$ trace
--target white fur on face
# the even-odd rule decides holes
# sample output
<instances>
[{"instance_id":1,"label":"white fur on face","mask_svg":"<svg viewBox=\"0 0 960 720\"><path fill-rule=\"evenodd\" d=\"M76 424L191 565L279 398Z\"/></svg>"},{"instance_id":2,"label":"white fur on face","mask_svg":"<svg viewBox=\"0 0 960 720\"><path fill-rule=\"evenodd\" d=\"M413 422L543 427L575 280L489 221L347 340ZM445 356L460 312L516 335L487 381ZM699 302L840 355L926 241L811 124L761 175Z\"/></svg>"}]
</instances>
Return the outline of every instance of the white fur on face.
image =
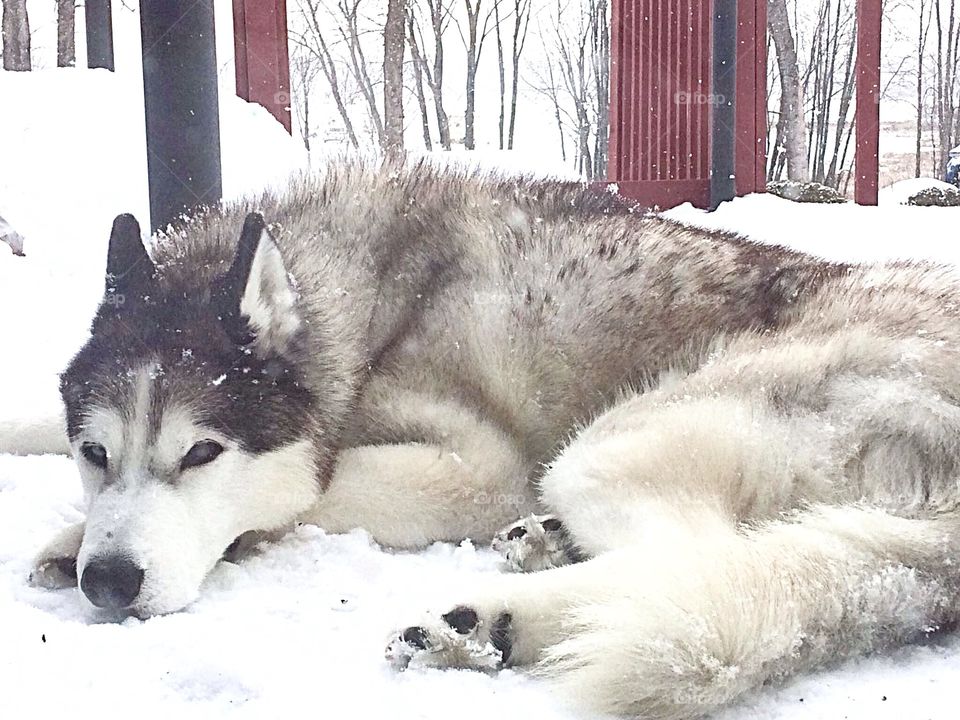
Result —
<instances>
[{"instance_id":1,"label":"white fur on face","mask_svg":"<svg viewBox=\"0 0 960 720\"><path fill-rule=\"evenodd\" d=\"M128 411L98 407L89 413L75 449L84 482L88 511L86 530L78 558L79 576L92 557L122 553L132 559L145 571L141 591L131 610L142 617L179 610L196 598L201 583L230 543L245 531L277 529L290 522L316 501L318 492L309 440L302 440L258 456L240 449L236 442L196 423L188 408L176 406L164 409L154 438L150 431L150 371L145 368L135 376ZM209 439L220 443L226 450L206 465L179 472L179 462L195 442ZM102 443L108 452L108 473L104 473L83 459L78 448L85 441Z\"/></svg>"}]
</instances>

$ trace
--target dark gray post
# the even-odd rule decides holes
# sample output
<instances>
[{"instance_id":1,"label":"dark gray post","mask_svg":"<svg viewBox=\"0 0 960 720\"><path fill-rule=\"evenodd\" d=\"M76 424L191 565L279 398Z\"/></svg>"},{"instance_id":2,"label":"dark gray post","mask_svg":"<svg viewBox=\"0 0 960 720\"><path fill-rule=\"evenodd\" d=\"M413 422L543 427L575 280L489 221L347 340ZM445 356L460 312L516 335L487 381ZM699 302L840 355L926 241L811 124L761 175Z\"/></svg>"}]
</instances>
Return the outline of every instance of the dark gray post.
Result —
<instances>
[{"instance_id":1,"label":"dark gray post","mask_svg":"<svg viewBox=\"0 0 960 720\"><path fill-rule=\"evenodd\" d=\"M111 0L86 0L85 7L85 29L87 48L87 64L89 68L101 68L115 71L114 56Z\"/></svg>"},{"instance_id":2,"label":"dark gray post","mask_svg":"<svg viewBox=\"0 0 960 720\"><path fill-rule=\"evenodd\" d=\"M163 228L182 214L203 205L215 205L222 196L217 77L214 31L214 12L212 0L140 0L151 225L152 232Z\"/></svg>"},{"instance_id":3,"label":"dark gray post","mask_svg":"<svg viewBox=\"0 0 960 720\"><path fill-rule=\"evenodd\" d=\"M737 23L737 0L715 0L713 23L713 83L711 99L712 119L711 209L716 209L722 202L733 199L736 193L735 162L736 136L736 107Z\"/></svg>"}]
</instances>

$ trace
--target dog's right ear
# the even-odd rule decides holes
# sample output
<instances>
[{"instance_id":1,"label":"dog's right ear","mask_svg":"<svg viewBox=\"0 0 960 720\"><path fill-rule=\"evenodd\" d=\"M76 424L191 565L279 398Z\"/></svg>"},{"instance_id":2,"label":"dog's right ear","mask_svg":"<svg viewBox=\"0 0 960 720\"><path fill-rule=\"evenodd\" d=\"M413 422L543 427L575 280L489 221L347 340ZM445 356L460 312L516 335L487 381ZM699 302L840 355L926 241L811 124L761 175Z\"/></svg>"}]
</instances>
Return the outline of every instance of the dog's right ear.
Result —
<instances>
[{"instance_id":1,"label":"dog's right ear","mask_svg":"<svg viewBox=\"0 0 960 720\"><path fill-rule=\"evenodd\" d=\"M145 294L155 274L155 267L146 250L141 237L140 227L133 215L123 214L116 217L113 224L109 244L106 273L106 295L119 299L117 304L123 304L123 300L118 298L129 297L132 301L136 296Z\"/></svg>"},{"instance_id":2,"label":"dog's right ear","mask_svg":"<svg viewBox=\"0 0 960 720\"><path fill-rule=\"evenodd\" d=\"M286 269L283 257L261 214L253 212L246 216L232 264L216 290L220 305L219 312L226 331L239 343L253 346L260 356L275 354L283 355L289 350L303 325L298 307L298 292Z\"/></svg>"}]
</instances>

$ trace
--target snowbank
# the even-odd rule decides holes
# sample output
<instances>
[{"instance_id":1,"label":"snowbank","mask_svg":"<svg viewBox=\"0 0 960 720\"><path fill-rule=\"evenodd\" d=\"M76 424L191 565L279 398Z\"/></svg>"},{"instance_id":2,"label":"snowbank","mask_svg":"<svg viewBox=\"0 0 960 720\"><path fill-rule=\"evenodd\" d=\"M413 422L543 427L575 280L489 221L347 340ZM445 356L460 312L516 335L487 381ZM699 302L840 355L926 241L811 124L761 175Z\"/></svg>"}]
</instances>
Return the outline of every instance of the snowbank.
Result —
<instances>
[{"instance_id":1,"label":"snowbank","mask_svg":"<svg viewBox=\"0 0 960 720\"><path fill-rule=\"evenodd\" d=\"M665 213L668 218L703 228L737 232L763 243L783 245L831 260L850 262L877 262L901 259L923 259L955 264L960 263L960 244L952 241L960 215L960 208L914 207L885 202L878 207L864 207L853 204L798 204L769 194L753 194L723 204L711 214L686 204Z\"/></svg>"},{"instance_id":2,"label":"snowbank","mask_svg":"<svg viewBox=\"0 0 960 720\"><path fill-rule=\"evenodd\" d=\"M923 177L921 178L912 178L896 182L880 191L880 203L884 205L896 204L901 205L906 205L911 197L922 191L929 189L938 189L946 191L956 190L955 186L934 178Z\"/></svg>"}]
</instances>

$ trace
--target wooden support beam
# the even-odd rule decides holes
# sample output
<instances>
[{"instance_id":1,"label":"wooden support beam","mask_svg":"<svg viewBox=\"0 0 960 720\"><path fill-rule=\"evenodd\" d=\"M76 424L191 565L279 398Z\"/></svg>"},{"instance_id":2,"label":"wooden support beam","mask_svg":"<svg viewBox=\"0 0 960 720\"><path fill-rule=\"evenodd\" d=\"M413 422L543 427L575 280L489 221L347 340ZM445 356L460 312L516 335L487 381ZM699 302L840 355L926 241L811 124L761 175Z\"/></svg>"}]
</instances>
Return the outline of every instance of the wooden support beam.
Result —
<instances>
[{"instance_id":1,"label":"wooden support beam","mask_svg":"<svg viewBox=\"0 0 960 720\"><path fill-rule=\"evenodd\" d=\"M877 205L879 184L879 122L882 7L881 0L857 0L857 96L856 117L855 198L857 203L863 205Z\"/></svg>"},{"instance_id":2,"label":"wooden support beam","mask_svg":"<svg viewBox=\"0 0 960 720\"><path fill-rule=\"evenodd\" d=\"M286 0L233 0L236 83L237 95L244 99L262 105L291 133L290 87Z\"/></svg>"}]
</instances>

